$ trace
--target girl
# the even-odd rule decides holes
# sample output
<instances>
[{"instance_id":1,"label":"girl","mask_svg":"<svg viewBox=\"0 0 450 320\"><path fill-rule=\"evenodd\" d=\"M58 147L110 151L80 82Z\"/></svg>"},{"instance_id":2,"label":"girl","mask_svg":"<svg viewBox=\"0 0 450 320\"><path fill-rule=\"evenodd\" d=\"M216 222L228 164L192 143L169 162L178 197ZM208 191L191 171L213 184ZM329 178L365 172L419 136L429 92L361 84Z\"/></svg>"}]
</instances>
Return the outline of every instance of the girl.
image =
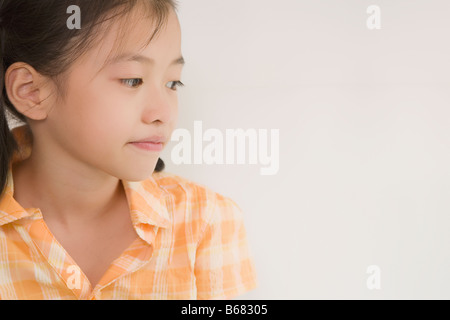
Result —
<instances>
[{"instance_id":1,"label":"girl","mask_svg":"<svg viewBox=\"0 0 450 320\"><path fill-rule=\"evenodd\" d=\"M169 140L177 120L177 92L184 60L181 54L181 32L173 0L2 0L0 6L1 63L0 166L1 197L0 202L0 299L219 299L230 298L254 288L256 283L254 266L249 253L241 209L233 201L205 187L164 171L164 163L158 156ZM11 129L6 115L11 115L25 125Z\"/></svg>"}]
</instances>

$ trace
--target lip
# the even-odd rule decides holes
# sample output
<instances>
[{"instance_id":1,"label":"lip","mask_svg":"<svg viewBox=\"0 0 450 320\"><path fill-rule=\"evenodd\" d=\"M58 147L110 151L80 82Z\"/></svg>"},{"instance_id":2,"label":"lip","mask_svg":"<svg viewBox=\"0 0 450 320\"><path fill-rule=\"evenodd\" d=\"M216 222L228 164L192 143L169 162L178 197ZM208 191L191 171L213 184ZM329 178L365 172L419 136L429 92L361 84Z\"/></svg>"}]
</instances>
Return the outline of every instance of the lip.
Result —
<instances>
[{"instance_id":1,"label":"lip","mask_svg":"<svg viewBox=\"0 0 450 320\"><path fill-rule=\"evenodd\" d=\"M131 142L130 144L138 148L143 150L150 151L161 152L163 149L163 144L162 142L158 143L152 142Z\"/></svg>"},{"instance_id":2,"label":"lip","mask_svg":"<svg viewBox=\"0 0 450 320\"><path fill-rule=\"evenodd\" d=\"M166 139L165 138L164 136L152 136L136 141L131 142L134 143L164 143Z\"/></svg>"}]
</instances>

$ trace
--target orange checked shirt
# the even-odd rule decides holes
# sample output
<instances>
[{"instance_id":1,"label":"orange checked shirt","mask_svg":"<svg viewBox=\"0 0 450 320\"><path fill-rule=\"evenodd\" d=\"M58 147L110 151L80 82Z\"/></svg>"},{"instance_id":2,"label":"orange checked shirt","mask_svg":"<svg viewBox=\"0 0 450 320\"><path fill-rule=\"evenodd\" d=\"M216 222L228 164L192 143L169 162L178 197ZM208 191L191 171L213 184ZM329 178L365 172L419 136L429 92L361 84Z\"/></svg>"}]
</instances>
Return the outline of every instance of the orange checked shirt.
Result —
<instances>
[{"instance_id":1,"label":"orange checked shirt","mask_svg":"<svg viewBox=\"0 0 450 320\"><path fill-rule=\"evenodd\" d=\"M14 187L11 167L14 162L23 160L31 154L31 139L24 126L12 130L20 147L10 163L6 187L0 198L0 299L164 299L220 299L231 298L255 288L257 284L254 266L249 252L242 212L235 202L203 186L166 172L154 173L149 179L139 182L123 181L133 225L139 237L112 263L98 284L93 289L86 276L49 230L39 208L23 208L14 198Z\"/></svg>"}]
</instances>

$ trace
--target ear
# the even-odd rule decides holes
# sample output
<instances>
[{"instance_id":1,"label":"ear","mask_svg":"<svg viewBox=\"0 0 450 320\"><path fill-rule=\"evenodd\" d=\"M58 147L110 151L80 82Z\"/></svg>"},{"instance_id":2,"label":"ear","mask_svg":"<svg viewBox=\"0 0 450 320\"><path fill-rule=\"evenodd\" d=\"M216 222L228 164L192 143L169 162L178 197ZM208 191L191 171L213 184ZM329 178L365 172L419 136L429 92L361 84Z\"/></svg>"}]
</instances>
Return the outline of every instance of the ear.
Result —
<instances>
[{"instance_id":1,"label":"ear","mask_svg":"<svg viewBox=\"0 0 450 320\"><path fill-rule=\"evenodd\" d=\"M9 67L5 75L5 83L6 91L11 102L16 108L17 110L28 118L34 120L43 120L47 118L48 114L52 107L52 103L51 99L46 99L53 93L45 85L46 82L44 77L37 72L34 68L27 64L22 62L18 62Z\"/></svg>"}]
</instances>

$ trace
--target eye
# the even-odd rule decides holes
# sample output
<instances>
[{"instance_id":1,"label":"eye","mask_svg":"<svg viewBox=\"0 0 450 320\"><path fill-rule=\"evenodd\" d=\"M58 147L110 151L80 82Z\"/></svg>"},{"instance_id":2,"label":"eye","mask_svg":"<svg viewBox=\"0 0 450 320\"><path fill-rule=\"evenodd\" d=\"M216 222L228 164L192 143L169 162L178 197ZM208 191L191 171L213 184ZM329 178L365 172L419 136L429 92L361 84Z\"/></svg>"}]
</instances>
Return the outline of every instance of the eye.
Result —
<instances>
[{"instance_id":1,"label":"eye","mask_svg":"<svg viewBox=\"0 0 450 320\"><path fill-rule=\"evenodd\" d=\"M166 86L172 90L175 91L177 91L177 87L182 87L185 85L180 81L173 81L169 82Z\"/></svg>"},{"instance_id":2,"label":"eye","mask_svg":"<svg viewBox=\"0 0 450 320\"><path fill-rule=\"evenodd\" d=\"M121 79L121 82L132 88L136 88L141 85L143 84L143 80L139 78L135 78L133 79ZM141 83L137 86L136 86L132 84L136 84L136 80Z\"/></svg>"}]
</instances>

